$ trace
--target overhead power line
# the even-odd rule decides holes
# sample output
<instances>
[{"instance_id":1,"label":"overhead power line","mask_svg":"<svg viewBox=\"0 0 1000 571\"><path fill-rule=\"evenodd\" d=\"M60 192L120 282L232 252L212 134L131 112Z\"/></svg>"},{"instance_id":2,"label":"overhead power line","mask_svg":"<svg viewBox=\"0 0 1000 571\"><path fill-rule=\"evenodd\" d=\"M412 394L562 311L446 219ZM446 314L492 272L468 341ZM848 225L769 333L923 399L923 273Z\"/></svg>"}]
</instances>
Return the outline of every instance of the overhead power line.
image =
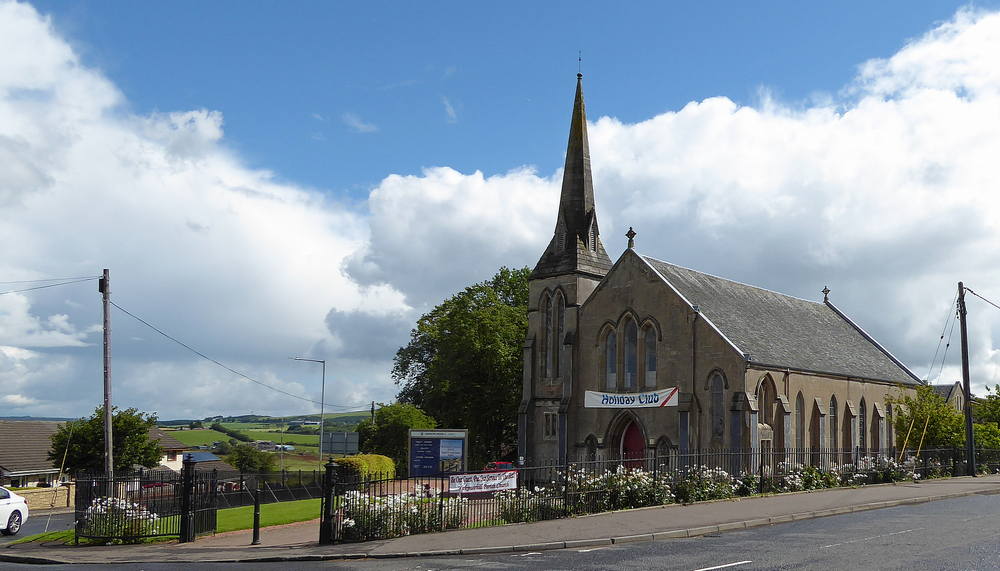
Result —
<instances>
[{"instance_id":1,"label":"overhead power line","mask_svg":"<svg viewBox=\"0 0 1000 571\"><path fill-rule=\"evenodd\" d=\"M12 294L41 289L54 287L79 283L87 281L91 281L99 279L98 277L89 277L87 278L80 278L69 281L44 285L40 285L26 288L11 290L0 292L0 295Z\"/></svg>"},{"instance_id":2,"label":"overhead power line","mask_svg":"<svg viewBox=\"0 0 1000 571\"><path fill-rule=\"evenodd\" d=\"M1000 305L993 302L972 290L971 288L965 287L965 290L975 296L981 299L987 303L1000 310Z\"/></svg>"},{"instance_id":3,"label":"overhead power line","mask_svg":"<svg viewBox=\"0 0 1000 571\"><path fill-rule=\"evenodd\" d=\"M0 285L15 284L38 283L61 281L79 280L96 279L100 278L102 276L80 276L78 277L50 278L43 279L29 280L0 281Z\"/></svg>"},{"instance_id":4,"label":"overhead power line","mask_svg":"<svg viewBox=\"0 0 1000 571\"><path fill-rule=\"evenodd\" d=\"M240 377L271 390L299 400L316 404L324 404L323 402L289 392L274 386L255 379L213 358L170 335L144 319L127 310L113 301L110 304L129 316L150 328L159 334L199 356ZM328 407L349 410L357 408L353 406L335 405L324 403Z\"/></svg>"},{"instance_id":5,"label":"overhead power line","mask_svg":"<svg viewBox=\"0 0 1000 571\"><path fill-rule=\"evenodd\" d=\"M931 381L931 374L933 371L935 363L946 333L947 331L949 322L956 317L955 309L957 302L957 294L952 303L948 307L945 320L934 355L932 357L928 372L925 378L925 382L929 384Z\"/></svg>"}]
</instances>

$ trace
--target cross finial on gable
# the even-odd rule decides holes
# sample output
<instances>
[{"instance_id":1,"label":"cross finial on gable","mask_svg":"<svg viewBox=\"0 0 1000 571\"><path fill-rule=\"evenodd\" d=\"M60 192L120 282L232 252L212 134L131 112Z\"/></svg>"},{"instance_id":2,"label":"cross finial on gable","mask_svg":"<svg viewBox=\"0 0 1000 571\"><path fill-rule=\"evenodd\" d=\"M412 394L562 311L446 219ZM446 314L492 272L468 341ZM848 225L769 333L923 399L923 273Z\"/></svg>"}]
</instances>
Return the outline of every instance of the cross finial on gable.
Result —
<instances>
[{"instance_id":1,"label":"cross finial on gable","mask_svg":"<svg viewBox=\"0 0 1000 571\"><path fill-rule=\"evenodd\" d=\"M634 249L634 239L637 234L631 226L625 236L628 238L628 249Z\"/></svg>"},{"instance_id":2,"label":"cross finial on gable","mask_svg":"<svg viewBox=\"0 0 1000 571\"><path fill-rule=\"evenodd\" d=\"M829 301L828 300L828 294L832 291L826 286L825 285L822 291L822 292L824 296L824 303Z\"/></svg>"}]
</instances>

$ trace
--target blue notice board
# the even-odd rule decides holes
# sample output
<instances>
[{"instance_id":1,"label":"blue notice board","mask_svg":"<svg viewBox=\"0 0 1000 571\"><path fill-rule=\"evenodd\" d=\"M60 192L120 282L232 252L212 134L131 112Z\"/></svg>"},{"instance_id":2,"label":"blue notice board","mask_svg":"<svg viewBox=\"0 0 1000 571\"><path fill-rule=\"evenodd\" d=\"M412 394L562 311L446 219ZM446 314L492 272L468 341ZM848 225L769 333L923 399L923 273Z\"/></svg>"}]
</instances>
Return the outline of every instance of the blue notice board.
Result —
<instances>
[{"instance_id":1,"label":"blue notice board","mask_svg":"<svg viewBox=\"0 0 1000 571\"><path fill-rule=\"evenodd\" d=\"M458 473L466 470L467 441L467 430L410 430L409 441L409 477L432 475L446 473Z\"/></svg>"}]
</instances>

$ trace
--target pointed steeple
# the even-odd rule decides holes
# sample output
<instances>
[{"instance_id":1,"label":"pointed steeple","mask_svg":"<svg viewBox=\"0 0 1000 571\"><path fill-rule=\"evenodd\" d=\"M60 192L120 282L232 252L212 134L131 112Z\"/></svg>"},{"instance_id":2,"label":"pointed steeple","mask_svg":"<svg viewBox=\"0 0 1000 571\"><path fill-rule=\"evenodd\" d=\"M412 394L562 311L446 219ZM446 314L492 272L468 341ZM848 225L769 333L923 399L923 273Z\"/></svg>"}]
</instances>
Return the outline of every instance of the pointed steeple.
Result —
<instances>
[{"instance_id":1,"label":"pointed steeple","mask_svg":"<svg viewBox=\"0 0 1000 571\"><path fill-rule=\"evenodd\" d=\"M577 74L576 92L566 156L559 208L554 235L549 245L534 268L532 277L537 278L576 273L602 278L611 267L612 263L601 242L596 215L582 83L582 74Z\"/></svg>"}]
</instances>

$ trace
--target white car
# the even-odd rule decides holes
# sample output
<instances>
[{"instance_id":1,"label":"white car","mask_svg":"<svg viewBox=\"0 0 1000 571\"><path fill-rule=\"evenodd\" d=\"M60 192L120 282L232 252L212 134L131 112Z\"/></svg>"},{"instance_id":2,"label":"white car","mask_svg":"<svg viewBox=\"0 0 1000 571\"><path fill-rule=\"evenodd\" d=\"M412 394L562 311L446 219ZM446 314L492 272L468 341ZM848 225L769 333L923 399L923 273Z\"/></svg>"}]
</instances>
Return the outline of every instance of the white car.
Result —
<instances>
[{"instance_id":1,"label":"white car","mask_svg":"<svg viewBox=\"0 0 1000 571\"><path fill-rule=\"evenodd\" d=\"M28 518L29 512L27 504L24 498L0 486L0 532L4 535L14 535L18 533L24 523Z\"/></svg>"}]
</instances>

